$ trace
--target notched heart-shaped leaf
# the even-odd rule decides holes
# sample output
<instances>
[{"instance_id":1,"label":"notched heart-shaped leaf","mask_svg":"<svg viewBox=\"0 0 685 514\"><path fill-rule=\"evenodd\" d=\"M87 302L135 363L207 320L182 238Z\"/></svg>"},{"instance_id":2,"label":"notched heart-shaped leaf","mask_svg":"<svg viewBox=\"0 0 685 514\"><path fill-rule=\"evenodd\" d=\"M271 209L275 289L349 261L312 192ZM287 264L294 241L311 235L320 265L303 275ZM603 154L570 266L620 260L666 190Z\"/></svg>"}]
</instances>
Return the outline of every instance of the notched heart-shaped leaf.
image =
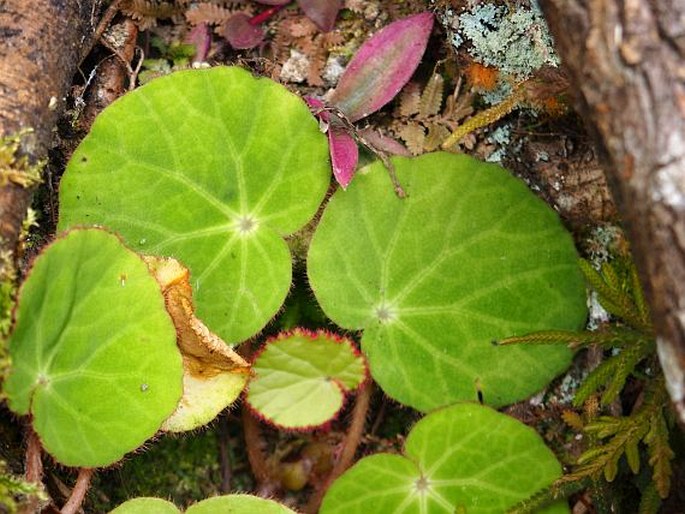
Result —
<instances>
[{"instance_id":1,"label":"notched heart-shaped leaf","mask_svg":"<svg viewBox=\"0 0 685 514\"><path fill-rule=\"evenodd\" d=\"M295 329L268 341L255 359L253 365L254 377L250 382L246 399L252 410L262 419L280 428L298 430L310 430L330 422L343 406L346 396L360 385L367 376L366 365L363 357L349 340L324 331L310 332L303 329Z\"/></svg>"},{"instance_id":2,"label":"notched heart-shaped leaf","mask_svg":"<svg viewBox=\"0 0 685 514\"><path fill-rule=\"evenodd\" d=\"M4 386L11 410L22 415L31 414L33 427L45 449L60 462L68 466L99 467L112 464L153 436L178 403L182 390L182 366L174 329L157 283L140 257L122 244L118 237L100 229L71 230L46 247L35 260L29 274L20 291L13 332L8 341L12 367Z\"/></svg>"},{"instance_id":3,"label":"notched heart-shaped leaf","mask_svg":"<svg viewBox=\"0 0 685 514\"><path fill-rule=\"evenodd\" d=\"M162 289L167 310L171 316L177 331L177 343L183 357L184 374L183 379L183 395L174 413L163 423L162 430L177 432L191 430L209 422L240 395L247 381L250 366L241 356L214 334L195 316L190 283L190 272L176 259L145 256L145 260Z\"/></svg>"}]
</instances>

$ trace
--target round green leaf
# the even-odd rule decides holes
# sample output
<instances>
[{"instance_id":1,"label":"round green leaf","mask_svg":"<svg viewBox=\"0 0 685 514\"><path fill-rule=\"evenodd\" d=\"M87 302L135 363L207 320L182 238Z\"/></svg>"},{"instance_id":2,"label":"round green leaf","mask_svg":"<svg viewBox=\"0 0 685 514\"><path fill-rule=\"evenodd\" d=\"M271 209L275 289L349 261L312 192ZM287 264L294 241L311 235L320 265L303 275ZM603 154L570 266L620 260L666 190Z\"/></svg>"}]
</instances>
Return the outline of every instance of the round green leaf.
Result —
<instances>
[{"instance_id":1,"label":"round green leaf","mask_svg":"<svg viewBox=\"0 0 685 514\"><path fill-rule=\"evenodd\" d=\"M139 252L175 257L190 269L198 316L227 343L239 342L259 332L282 305L291 283L291 255L282 237L293 233L312 218L324 196L330 179L326 139L303 101L273 81L255 78L240 68L219 68L183 71L153 81L116 101L97 118L90 132L73 155L60 185L60 229L86 224L98 224L114 229Z\"/></svg>"},{"instance_id":2,"label":"round green leaf","mask_svg":"<svg viewBox=\"0 0 685 514\"><path fill-rule=\"evenodd\" d=\"M172 503L159 498L142 497L129 500L120 505L110 512L110 514L181 514L179 509Z\"/></svg>"},{"instance_id":3,"label":"round green leaf","mask_svg":"<svg viewBox=\"0 0 685 514\"><path fill-rule=\"evenodd\" d=\"M321 514L390 513L451 514L464 511L470 514L499 514L547 486L561 475L561 466L536 432L515 419L483 406L465 403L456 405L431 413L416 424L405 442L405 456L379 454L361 459L331 486L322 503ZM569 513L569 509L562 501L539 512L547 514Z\"/></svg>"},{"instance_id":4,"label":"round green leaf","mask_svg":"<svg viewBox=\"0 0 685 514\"><path fill-rule=\"evenodd\" d=\"M186 510L186 514L296 514L292 510L274 501L243 494L235 494L233 495L221 496L208 499L193 505Z\"/></svg>"},{"instance_id":5,"label":"round green leaf","mask_svg":"<svg viewBox=\"0 0 685 514\"><path fill-rule=\"evenodd\" d=\"M254 375L250 383L246 398L249 405L260 417L279 427L289 429L313 429L330 421L341 409L347 394L358 387L366 376L365 361L349 340L324 332L313 333L302 330L296 330L268 341L263 350L256 358L252 368Z\"/></svg>"},{"instance_id":6,"label":"round green leaf","mask_svg":"<svg viewBox=\"0 0 685 514\"><path fill-rule=\"evenodd\" d=\"M571 352L563 346L492 346L492 340L542 329L579 329L585 318L585 288L573 242L553 211L504 169L464 156L437 152L414 159L395 159L398 177L408 195L404 200L396 196L386 171L379 162L364 169L347 191L337 191L330 201L313 237L308 258L309 281L325 313L341 327L363 331L362 348L369 360L372 375L386 393L405 404L426 411L461 400L474 400L480 390L486 403L496 406L512 403L535 393L570 364Z\"/></svg>"},{"instance_id":7,"label":"round green leaf","mask_svg":"<svg viewBox=\"0 0 685 514\"><path fill-rule=\"evenodd\" d=\"M99 467L114 463L153 435L174 409L182 393L182 362L176 343L176 332L165 307L159 286L140 257L123 246L117 237L100 229L72 230L46 248L36 260L20 291L14 330L8 341L13 366L3 388L12 410L20 415L31 414L34 428L46 450L60 462L70 466Z\"/></svg>"}]
</instances>

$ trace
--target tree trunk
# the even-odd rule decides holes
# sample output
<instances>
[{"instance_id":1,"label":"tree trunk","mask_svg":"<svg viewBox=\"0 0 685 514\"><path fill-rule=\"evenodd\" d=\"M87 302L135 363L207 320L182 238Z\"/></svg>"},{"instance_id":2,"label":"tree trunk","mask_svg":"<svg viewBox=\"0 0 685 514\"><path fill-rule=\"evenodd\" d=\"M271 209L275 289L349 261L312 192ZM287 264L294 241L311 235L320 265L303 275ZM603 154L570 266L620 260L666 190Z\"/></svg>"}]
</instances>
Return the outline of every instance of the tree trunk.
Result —
<instances>
[{"instance_id":1,"label":"tree trunk","mask_svg":"<svg viewBox=\"0 0 685 514\"><path fill-rule=\"evenodd\" d=\"M22 137L20 153L34 164L45 158L50 145L57 114L64 107L64 101L84 49L89 45L97 20L99 0L0 0L0 138L31 130ZM22 185L21 169L2 169L0 179L0 255L7 255L15 249L22 222L31 199L31 189Z\"/></svg>"},{"instance_id":2,"label":"tree trunk","mask_svg":"<svg viewBox=\"0 0 685 514\"><path fill-rule=\"evenodd\" d=\"M660 359L667 381L669 392L681 419L685 423L685 2L676 0L542 0L541 5L565 67L568 71L577 97L577 106L590 131L594 131L605 160L608 177L625 226L652 311Z\"/></svg>"}]
</instances>

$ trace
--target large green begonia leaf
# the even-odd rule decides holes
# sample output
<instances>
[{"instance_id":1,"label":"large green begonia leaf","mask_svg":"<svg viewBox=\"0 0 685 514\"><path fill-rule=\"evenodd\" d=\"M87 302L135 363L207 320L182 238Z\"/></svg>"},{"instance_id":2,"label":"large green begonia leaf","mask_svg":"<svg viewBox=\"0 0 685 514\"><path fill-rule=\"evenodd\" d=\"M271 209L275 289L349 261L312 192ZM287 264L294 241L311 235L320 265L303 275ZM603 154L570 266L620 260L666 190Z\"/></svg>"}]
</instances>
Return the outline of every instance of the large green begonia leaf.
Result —
<instances>
[{"instance_id":1,"label":"large green begonia leaf","mask_svg":"<svg viewBox=\"0 0 685 514\"><path fill-rule=\"evenodd\" d=\"M160 498L146 497L137 498L131 499L121 504L109 513L112 514L181 514L181 511L172 503L166 500Z\"/></svg>"},{"instance_id":2,"label":"large green begonia leaf","mask_svg":"<svg viewBox=\"0 0 685 514\"><path fill-rule=\"evenodd\" d=\"M274 501L244 494L234 494L210 498L199 502L191 506L186 510L186 514L296 514L292 510ZM136 498L127 501L116 508L109 514L180 514L181 511L170 502L157 498Z\"/></svg>"},{"instance_id":3,"label":"large green begonia leaf","mask_svg":"<svg viewBox=\"0 0 685 514\"><path fill-rule=\"evenodd\" d=\"M157 432L163 422L174 410L182 392L182 359L176 344L176 331L166 310L159 286L140 257L122 245L118 237L99 229L70 231L50 245L36 259L26 280L21 287L14 328L8 342L12 366L4 387L11 410L22 415L31 414L34 429L46 450L64 465L88 467L106 466L120 460L124 454L137 448Z\"/></svg>"},{"instance_id":4,"label":"large green begonia leaf","mask_svg":"<svg viewBox=\"0 0 685 514\"><path fill-rule=\"evenodd\" d=\"M342 328L364 331L361 346L369 361L372 375L386 393L405 404L426 411L461 400L475 400L480 391L486 403L495 406L509 404L535 393L570 364L571 351L558 346L492 346L492 340L542 329L580 329L586 315L585 288L573 242L553 211L504 169L463 156L437 152L414 159L395 158L398 177L408 195L404 200L395 195L387 173L379 162L365 168L348 191L337 191L330 201L314 234L308 257L308 272L311 286L325 313Z\"/></svg>"},{"instance_id":5,"label":"large green begonia leaf","mask_svg":"<svg viewBox=\"0 0 685 514\"><path fill-rule=\"evenodd\" d=\"M415 425L405 443L405 455L378 454L363 458L341 476L328 490L321 507L320 514L389 514L401 512L405 514L451 514L463 512L470 514L500 514L549 485L561 475L561 466L536 432L515 419L480 405L464 403L445 408L429 414ZM570 511L562 501L539 512L546 514L562 514Z\"/></svg>"},{"instance_id":6,"label":"large green begonia leaf","mask_svg":"<svg viewBox=\"0 0 685 514\"><path fill-rule=\"evenodd\" d=\"M219 67L207 70L186 70L155 80L117 100L100 115L70 161L60 187L60 229L86 224L100 224L116 231L141 253L172 256L190 268L198 317L228 343L239 342L257 333L281 307L291 283L291 257L283 237L299 229L314 215L325 194L330 178L326 140L303 101L272 80L255 78L240 68Z\"/></svg>"},{"instance_id":7,"label":"large green begonia leaf","mask_svg":"<svg viewBox=\"0 0 685 514\"><path fill-rule=\"evenodd\" d=\"M292 510L274 501L245 494L236 494L232 495L221 496L207 499L191 506L186 510L186 514L296 514Z\"/></svg>"}]
</instances>

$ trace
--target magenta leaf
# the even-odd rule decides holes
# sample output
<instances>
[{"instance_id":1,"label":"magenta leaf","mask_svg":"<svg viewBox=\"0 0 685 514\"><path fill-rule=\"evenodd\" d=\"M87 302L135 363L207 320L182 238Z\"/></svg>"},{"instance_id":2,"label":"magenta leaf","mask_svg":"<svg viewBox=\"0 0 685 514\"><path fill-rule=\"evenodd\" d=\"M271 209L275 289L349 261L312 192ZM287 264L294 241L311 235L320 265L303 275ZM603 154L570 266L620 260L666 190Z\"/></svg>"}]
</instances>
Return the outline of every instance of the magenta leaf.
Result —
<instances>
[{"instance_id":1,"label":"magenta leaf","mask_svg":"<svg viewBox=\"0 0 685 514\"><path fill-rule=\"evenodd\" d=\"M395 155L407 157L411 157L412 155L410 151L402 144L391 137L386 136L371 128L366 128L359 131L359 133L364 139L367 142L375 148L390 155Z\"/></svg>"},{"instance_id":2,"label":"magenta leaf","mask_svg":"<svg viewBox=\"0 0 685 514\"><path fill-rule=\"evenodd\" d=\"M315 23L320 30L327 32L333 29L334 23L337 15L342 6L342 0L297 0L298 5L306 15L309 18Z\"/></svg>"},{"instance_id":3,"label":"magenta leaf","mask_svg":"<svg viewBox=\"0 0 685 514\"><path fill-rule=\"evenodd\" d=\"M206 60L210 48L211 38L208 27L206 23L200 23L193 28L187 35L184 42L195 45L196 52L193 58L193 62L202 62Z\"/></svg>"},{"instance_id":4,"label":"magenta leaf","mask_svg":"<svg viewBox=\"0 0 685 514\"><path fill-rule=\"evenodd\" d=\"M418 65L426 48L433 24L433 15L429 13L420 13L392 23L377 33L361 46L348 65L330 99L330 103L343 111L352 122L365 117L379 109L393 99L403 86L408 82Z\"/></svg>"},{"instance_id":5,"label":"magenta leaf","mask_svg":"<svg viewBox=\"0 0 685 514\"><path fill-rule=\"evenodd\" d=\"M230 44L234 49L247 49L252 48L260 44L264 37L264 33L261 27L251 22L251 18L247 13L238 12L230 17L223 25L222 35Z\"/></svg>"},{"instance_id":6,"label":"magenta leaf","mask_svg":"<svg viewBox=\"0 0 685 514\"><path fill-rule=\"evenodd\" d=\"M354 139L342 128L331 126L328 131L328 136L331 160L334 176L336 180L344 189L348 186L354 175L358 160L358 148Z\"/></svg>"}]
</instances>

